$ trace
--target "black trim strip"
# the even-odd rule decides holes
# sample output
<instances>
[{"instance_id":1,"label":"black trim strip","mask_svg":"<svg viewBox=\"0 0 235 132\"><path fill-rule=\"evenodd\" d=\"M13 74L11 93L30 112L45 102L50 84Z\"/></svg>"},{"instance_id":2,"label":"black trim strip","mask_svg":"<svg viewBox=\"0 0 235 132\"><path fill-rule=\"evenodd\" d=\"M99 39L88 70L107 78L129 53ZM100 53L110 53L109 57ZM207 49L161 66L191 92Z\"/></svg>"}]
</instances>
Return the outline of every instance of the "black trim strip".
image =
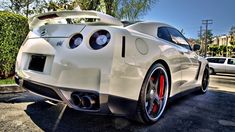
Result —
<instances>
[{"instance_id":1,"label":"black trim strip","mask_svg":"<svg viewBox=\"0 0 235 132\"><path fill-rule=\"evenodd\" d=\"M125 36L123 36L122 39L122 57L125 58L125 47L126 43Z\"/></svg>"},{"instance_id":2,"label":"black trim strip","mask_svg":"<svg viewBox=\"0 0 235 132\"><path fill-rule=\"evenodd\" d=\"M41 95L54 99L62 101L61 97L52 89L48 87L40 85L30 82L26 80L24 80L23 83L23 87L28 90Z\"/></svg>"},{"instance_id":3,"label":"black trim strip","mask_svg":"<svg viewBox=\"0 0 235 132\"><path fill-rule=\"evenodd\" d=\"M46 15L40 16L38 18L39 20L52 19L58 17L60 17L56 14L50 14Z\"/></svg>"},{"instance_id":4,"label":"black trim strip","mask_svg":"<svg viewBox=\"0 0 235 132\"><path fill-rule=\"evenodd\" d=\"M199 60L199 65L197 73L195 79L198 80L199 75L201 67L201 62Z\"/></svg>"}]
</instances>

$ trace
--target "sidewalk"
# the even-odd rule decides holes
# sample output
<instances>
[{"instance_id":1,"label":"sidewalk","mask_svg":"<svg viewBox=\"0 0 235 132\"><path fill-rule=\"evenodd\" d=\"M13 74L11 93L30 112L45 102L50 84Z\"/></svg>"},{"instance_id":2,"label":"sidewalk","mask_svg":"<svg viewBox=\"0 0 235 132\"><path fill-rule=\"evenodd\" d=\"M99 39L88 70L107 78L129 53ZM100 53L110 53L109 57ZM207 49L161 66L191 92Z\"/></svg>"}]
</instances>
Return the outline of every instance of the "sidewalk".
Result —
<instances>
[{"instance_id":1,"label":"sidewalk","mask_svg":"<svg viewBox=\"0 0 235 132\"><path fill-rule=\"evenodd\" d=\"M6 85L0 85L0 94L13 93L15 93L24 92L25 90L17 85L18 84L8 84Z\"/></svg>"}]
</instances>

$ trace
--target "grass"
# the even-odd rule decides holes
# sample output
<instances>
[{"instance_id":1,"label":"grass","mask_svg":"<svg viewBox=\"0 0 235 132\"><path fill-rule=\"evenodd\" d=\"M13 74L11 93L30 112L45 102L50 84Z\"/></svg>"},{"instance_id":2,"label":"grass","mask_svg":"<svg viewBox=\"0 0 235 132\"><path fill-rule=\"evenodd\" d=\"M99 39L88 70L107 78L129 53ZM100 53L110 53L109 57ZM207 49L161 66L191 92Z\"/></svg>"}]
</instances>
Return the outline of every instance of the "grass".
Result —
<instances>
[{"instance_id":1,"label":"grass","mask_svg":"<svg viewBox=\"0 0 235 132\"><path fill-rule=\"evenodd\" d=\"M15 80L11 77L11 78L4 79L0 79L0 85L11 84L15 84Z\"/></svg>"}]
</instances>

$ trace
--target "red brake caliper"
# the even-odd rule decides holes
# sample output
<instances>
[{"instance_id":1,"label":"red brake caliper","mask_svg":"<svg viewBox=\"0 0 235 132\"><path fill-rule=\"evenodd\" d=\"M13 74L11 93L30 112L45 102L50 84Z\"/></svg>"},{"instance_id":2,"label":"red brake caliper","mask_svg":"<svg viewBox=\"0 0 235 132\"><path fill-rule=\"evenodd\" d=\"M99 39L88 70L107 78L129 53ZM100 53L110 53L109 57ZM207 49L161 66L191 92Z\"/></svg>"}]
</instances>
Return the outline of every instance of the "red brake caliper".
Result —
<instances>
[{"instance_id":1,"label":"red brake caliper","mask_svg":"<svg viewBox=\"0 0 235 132\"><path fill-rule=\"evenodd\" d=\"M160 85L159 98L162 99L163 98L164 90L164 82L165 80L164 75L161 75L160 78Z\"/></svg>"},{"instance_id":2,"label":"red brake caliper","mask_svg":"<svg viewBox=\"0 0 235 132\"><path fill-rule=\"evenodd\" d=\"M159 98L162 99L163 98L164 90L164 80L165 82L164 78L165 80L164 75L160 75L160 82L159 87L160 85L159 94ZM154 113L157 112L158 108L158 105L155 103L153 107L153 111Z\"/></svg>"}]
</instances>

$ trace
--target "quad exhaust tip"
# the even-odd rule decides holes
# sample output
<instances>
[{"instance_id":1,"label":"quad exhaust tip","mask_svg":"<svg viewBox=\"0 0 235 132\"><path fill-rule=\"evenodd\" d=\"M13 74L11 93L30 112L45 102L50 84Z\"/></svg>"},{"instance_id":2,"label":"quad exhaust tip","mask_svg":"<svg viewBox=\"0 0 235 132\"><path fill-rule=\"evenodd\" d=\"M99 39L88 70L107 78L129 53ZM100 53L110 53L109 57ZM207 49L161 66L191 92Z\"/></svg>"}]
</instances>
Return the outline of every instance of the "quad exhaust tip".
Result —
<instances>
[{"instance_id":1,"label":"quad exhaust tip","mask_svg":"<svg viewBox=\"0 0 235 132\"><path fill-rule=\"evenodd\" d=\"M92 99L92 97L85 95L87 96L83 96L81 99L81 103L83 107L87 109L91 109L95 103L95 101L96 100Z\"/></svg>"},{"instance_id":2,"label":"quad exhaust tip","mask_svg":"<svg viewBox=\"0 0 235 132\"><path fill-rule=\"evenodd\" d=\"M95 106L96 108L97 100L96 102L97 97L93 95L86 94L72 93L71 96L71 98L74 104L75 105L80 108L83 109L91 110L95 108L96 110Z\"/></svg>"},{"instance_id":3,"label":"quad exhaust tip","mask_svg":"<svg viewBox=\"0 0 235 132\"><path fill-rule=\"evenodd\" d=\"M82 103L81 98L78 94L72 94L71 97L73 101L73 102L76 106L81 107Z\"/></svg>"}]
</instances>

